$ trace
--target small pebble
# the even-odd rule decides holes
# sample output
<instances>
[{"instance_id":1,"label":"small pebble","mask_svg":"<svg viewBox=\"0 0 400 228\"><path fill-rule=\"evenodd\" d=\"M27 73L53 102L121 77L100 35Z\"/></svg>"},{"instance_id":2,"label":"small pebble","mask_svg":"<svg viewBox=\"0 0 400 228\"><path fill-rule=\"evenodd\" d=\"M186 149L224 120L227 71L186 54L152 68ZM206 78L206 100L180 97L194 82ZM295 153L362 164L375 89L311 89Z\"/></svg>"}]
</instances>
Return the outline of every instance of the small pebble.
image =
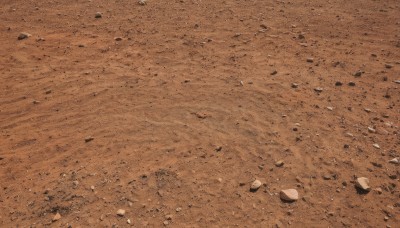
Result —
<instances>
[{"instance_id":1,"label":"small pebble","mask_svg":"<svg viewBox=\"0 0 400 228\"><path fill-rule=\"evenodd\" d=\"M374 128L370 127L368 127L368 131L371 133L375 133L376 131Z\"/></svg>"},{"instance_id":2,"label":"small pebble","mask_svg":"<svg viewBox=\"0 0 400 228\"><path fill-rule=\"evenodd\" d=\"M358 71L353 74L355 77L360 77L362 75L362 71Z\"/></svg>"},{"instance_id":3,"label":"small pebble","mask_svg":"<svg viewBox=\"0 0 400 228\"><path fill-rule=\"evenodd\" d=\"M126 211L122 209L120 209L117 211L117 215L123 217L125 215Z\"/></svg>"},{"instance_id":4,"label":"small pebble","mask_svg":"<svg viewBox=\"0 0 400 228\"><path fill-rule=\"evenodd\" d=\"M146 0L139 0L138 3L140 5L146 5L147 4Z\"/></svg>"},{"instance_id":5,"label":"small pebble","mask_svg":"<svg viewBox=\"0 0 400 228\"><path fill-rule=\"evenodd\" d=\"M354 87L356 85L355 82L349 82L348 85Z\"/></svg>"},{"instance_id":6,"label":"small pebble","mask_svg":"<svg viewBox=\"0 0 400 228\"><path fill-rule=\"evenodd\" d=\"M256 180L251 184L250 189L250 191L254 192L255 191L256 191L260 188L262 184L261 181L257 180Z\"/></svg>"},{"instance_id":7,"label":"small pebble","mask_svg":"<svg viewBox=\"0 0 400 228\"><path fill-rule=\"evenodd\" d=\"M380 148L379 144L375 143L374 145L373 143L373 147L379 149L380 149Z\"/></svg>"},{"instance_id":8,"label":"small pebble","mask_svg":"<svg viewBox=\"0 0 400 228\"><path fill-rule=\"evenodd\" d=\"M57 221L61 219L61 215L58 213L53 217L52 221L54 222Z\"/></svg>"},{"instance_id":9,"label":"small pebble","mask_svg":"<svg viewBox=\"0 0 400 228\"><path fill-rule=\"evenodd\" d=\"M102 18L102 13L100 12L96 12L95 17L96 18Z\"/></svg>"},{"instance_id":10,"label":"small pebble","mask_svg":"<svg viewBox=\"0 0 400 228\"><path fill-rule=\"evenodd\" d=\"M314 62L314 59L312 58L307 58L307 62L312 63Z\"/></svg>"},{"instance_id":11,"label":"small pebble","mask_svg":"<svg viewBox=\"0 0 400 228\"><path fill-rule=\"evenodd\" d=\"M319 93L323 91L323 88L318 87L313 90Z\"/></svg>"},{"instance_id":12,"label":"small pebble","mask_svg":"<svg viewBox=\"0 0 400 228\"><path fill-rule=\"evenodd\" d=\"M389 159L389 163L395 164L399 164L400 163L399 158L394 158L390 160Z\"/></svg>"},{"instance_id":13,"label":"small pebble","mask_svg":"<svg viewBox=\"0 0 400 228\"><path fill-rule=\"evenodd\" d=\"M344 84L342 82L338 81L335 83L335 86L342 86Z\"/></svg>"},{"instance_id":14,"label":"small pebble","mask_svg":"<svg viewBox=\"0 0 400 228\"><path fill-rule=\"evenodd\" d=\"M86 143L91 141L95 139L94 138L90 136L88 137L86 137L85 140Z\"/></svg>"},{"instance_id":15,"label":"small pebble","mask_svg":"<svg viewBox=\"0 0 400 228\"><path fill-rule=\"evenodd\" d=\"M385 64L385 67L388 69L390 69L394 66L390 64L389 64Z\"/></svg>"},{"instance_id":16,"label":"small pebble","mask_svg":"<svg viewBox=\"0 0 400 228\"><path fill-rule=\"evenodd\" d=\"M31 34L24 32L23 32L19 34L18 39L19 40L27 39L27 38L31 37Z\"/></svg>"},{"instance_id":17,"label":"small pebble","mask_svg":"<svg viewBox=\"0 0 400 228\"><path fill-rule=\"evenodd\" d=\"M277 167L282 167L284 165L284 161L282 160L280 160L276 162L275 165Z\"/></svg>"}]
</instances>

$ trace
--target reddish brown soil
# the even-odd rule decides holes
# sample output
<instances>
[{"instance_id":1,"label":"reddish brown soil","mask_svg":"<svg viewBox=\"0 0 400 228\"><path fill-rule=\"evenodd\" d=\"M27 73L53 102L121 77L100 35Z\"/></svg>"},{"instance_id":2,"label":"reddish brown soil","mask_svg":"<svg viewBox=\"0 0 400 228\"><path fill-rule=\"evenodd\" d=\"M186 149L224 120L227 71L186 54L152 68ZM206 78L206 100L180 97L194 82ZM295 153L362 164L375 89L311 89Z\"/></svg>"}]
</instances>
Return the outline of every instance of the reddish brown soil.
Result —
<instances>
[{"instance_id":1,"label":"reddish brown soil","mask_svg":"<svg viewBox=\"0 0 400 228\"><path fill-rule=\"evenodd\" d=\"M127 219L136 227L273 227L373 227L398 226L400 222L400 166L387 162L400 155L400 85L394 81L400 80L400 2L396 0L317 0L275 1L237 0L227 1L195 0L149 1L143 7L134 0L52 0L2 0L0 7L0 227L68 227L128 227ZM301 198L292 204L279 200L279 190L296 188ZM354 178L363 176L369 178L372 190L366 194L359 194L354 186ZM249 192L250 185L257 178L264 184L257 192ZM31 37L21 40L16 39L21 32L31 33ZM124 217L116 215L118 209L127 210ZM274 166L279 159L285 162L283 167ZM51 222L57 212L62 219ZM95 12L102 12L102 18L96 19ZM363 71L360 77L353 76L356 71ZM373 127L377 132L369 132L367 127ZM90 135L94 140L84 142ZM334 86L339 80L343 86ZM372 147L376 142L381 149Z\"/></svg>"}]
</instances>

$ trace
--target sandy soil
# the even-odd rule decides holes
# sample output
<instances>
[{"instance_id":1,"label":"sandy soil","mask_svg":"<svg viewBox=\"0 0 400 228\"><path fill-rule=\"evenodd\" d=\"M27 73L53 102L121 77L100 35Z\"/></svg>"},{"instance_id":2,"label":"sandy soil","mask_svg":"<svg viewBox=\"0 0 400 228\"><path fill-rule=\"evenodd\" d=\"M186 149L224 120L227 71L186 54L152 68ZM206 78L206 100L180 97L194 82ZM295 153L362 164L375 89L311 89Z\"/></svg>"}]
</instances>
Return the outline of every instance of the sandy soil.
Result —
<instances>
[{"instance_id":1,"label":"sandy soil","mask_svg":"<svg viewBox=\"0 0 400 228\"><path fill-rule=\"evenodd\" d=\"M243 0L222 1L198 0L147 1L147 5L139 5L136 0L1 0L0 9L0 227L145 227L396 227L400 222L399 165L388 161L400 156L400 42L400 2L396 0L314 0L279 1ZM280 200L279 191L290 188L298 190L300 200L290 203ZM371 192L359 192L355 186L356 177L366 177L370 180ZM250 185L256 178L264 184L256 192L249 192ZM25 39L17 39L22 31L31 34ZM116 215L118 209L126 210L123 216ZM275 165L279 159L285 163L280 168ZM94 18L97 11L103 17Z\"/></svg>"}]
</instances>

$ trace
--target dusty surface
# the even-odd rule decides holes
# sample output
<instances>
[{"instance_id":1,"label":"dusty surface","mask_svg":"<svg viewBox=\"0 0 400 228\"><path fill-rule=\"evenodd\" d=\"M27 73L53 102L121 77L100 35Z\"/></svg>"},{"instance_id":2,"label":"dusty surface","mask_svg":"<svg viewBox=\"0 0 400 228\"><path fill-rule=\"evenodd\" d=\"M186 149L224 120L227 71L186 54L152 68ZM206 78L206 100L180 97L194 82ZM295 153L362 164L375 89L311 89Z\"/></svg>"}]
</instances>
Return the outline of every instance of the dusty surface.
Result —
<instances>
[{"instance_id":1,"label":"dusty surface","mask_svg":"<svg viewBox=\"0 0 400 228\"><path fill-rule=\"evenodd\" d=\"M399 166L387 161L400 156L400 85L395 82L400 79L400 2L396 0L268 1L218 1L204 0L162 1L150 0L143 6L132 0L55 1L43 0L1 0L0 9L0 227L52 226L57 227L129 227L128 220L134 227L270 227L274 226L285 227L396 227L400 222ZM297 189L300 200L290 203L281 201L278 194L283 189ZM357 191L354 180L358 177L368 177L372 191L365 194ZM250 185L256 178L264 184L256 192L250 192ZM30 33L29 38L17 40L21 32ZM123 216L116 215L119 209L126 210ZM97 11L103 17L94 18ZM281 159L284 164L274 164ZM361 77L354 76L360 70Z\"/></svg>"}]
</instances>

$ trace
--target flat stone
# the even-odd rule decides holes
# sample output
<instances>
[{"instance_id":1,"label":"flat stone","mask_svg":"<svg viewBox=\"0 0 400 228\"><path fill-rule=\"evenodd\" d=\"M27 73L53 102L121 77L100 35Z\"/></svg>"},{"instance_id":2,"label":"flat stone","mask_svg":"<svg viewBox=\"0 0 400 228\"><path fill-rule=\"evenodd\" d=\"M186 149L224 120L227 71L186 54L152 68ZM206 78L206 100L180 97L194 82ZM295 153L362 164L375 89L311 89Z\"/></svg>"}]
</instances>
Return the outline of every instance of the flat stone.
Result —
<instances>
[{"instance_id":1,"label":"flat stone","mask_svg":"<svg viewBox=\"0 0 400 228\"><path fill-rule=\"evenodd\" d=\"M146 5L147 3L147 1L145 0L139 0L138 3L140 5Z\"/></svg>"},{"instance_id":2,"label":"flat stone","mask_svg":"<svg viewBox=\"0 0 400 228\"><path fill-rule=\"evenodd\" d=\"M317 87L318 88L314 88L314 92L315 91L319 93L323 91L323 88Z\"/></svg>"},{"instance_id":3,"label":"flat stone","mask_svg":"<svg viewBox=\"0 0 400 228\"><path fill-rule=\"evenodd\" d=\"M86 143L91 141L95 139L94 138L90 136L88 137L86 137L85 140Z\"/></svg>"},{"instance_id":4,"label":"flat stone","mask_svg":"<svg viewBox=\"0 0 400 228\"><path fill-rule=\"evenodd\" d=\"M380 148L379 144L375 143L374 145L373 143L373 147L379 149L380 149Z\"/></svg>"},{"instance_id":5,"label":"flat stone","mask_svg":"<svg viewBox=\"0 0 400 228\"><path fill-rule=\"evenodd\" d=\"M368 131L371 133L375 133L376 131L374 128L370 127L368 127Z\"/></svg>"},{"instance_id":6,"label":"flat stone","mask_svg":"<svg viewBox=\"0 0 400 228\"><path fill-rule=\"evenodd\" d=\"M256 180L251 184L250 189L250 191L256 191L260 188L262 184L261 181L257 180Z\"/></svg>"},{"instance_id":7,"label":"flat stone","mask_svg":"<svg viewBox=\"0 0 400 228\"><path fill-rule=\"evenodd\" d=\"M385 64L385 67L388 69L390 69L394 66L390 64L389 64Z\"/></svg>"},{"instance_id":8,"label":"flat stone","mask_svg":"<svg viewBox=\"0 0 400 228\"><path fill-rule=\"evenodd\" d=\"M371 189L370 185L369 184L369 179L365 177L360 177L356 179L356 184L355 182L356 187L362 190L366 191L370 191Z\"/></svg>"},{"instance_id":9,"label":"flat stone","mask_svg":"<svg viewBox=\"0 0 400 228\"><path fill-rule=\"evenodd\" d=\"M122 217L123 216L124 216L126 212L124 209L120 209L117 211L117 215Z\"/></svg>"},{"instance_id":10,"label":"flat stone","mask_svg":"<svg viewBox=\"0 0 400 228\"><path fill-rule=\"evenodd\" d=\"M280 196L281 200L286 201L292 202L293 201L297 201L299 196L298 193L299 192L295 189L287 189L285 190L281 190L280 192Z\"/></svg>"},{"instance_id":11,"label":"flat stone","mask_svg":"<svg viewBox=\"0 0 400 228\"><path fill-rule=\"evenodd\" d=\"M313 63L314 61L314 59L312 58L307 58L307 60L306 61L310 63Z\"/></svg>"}]
</instances>

